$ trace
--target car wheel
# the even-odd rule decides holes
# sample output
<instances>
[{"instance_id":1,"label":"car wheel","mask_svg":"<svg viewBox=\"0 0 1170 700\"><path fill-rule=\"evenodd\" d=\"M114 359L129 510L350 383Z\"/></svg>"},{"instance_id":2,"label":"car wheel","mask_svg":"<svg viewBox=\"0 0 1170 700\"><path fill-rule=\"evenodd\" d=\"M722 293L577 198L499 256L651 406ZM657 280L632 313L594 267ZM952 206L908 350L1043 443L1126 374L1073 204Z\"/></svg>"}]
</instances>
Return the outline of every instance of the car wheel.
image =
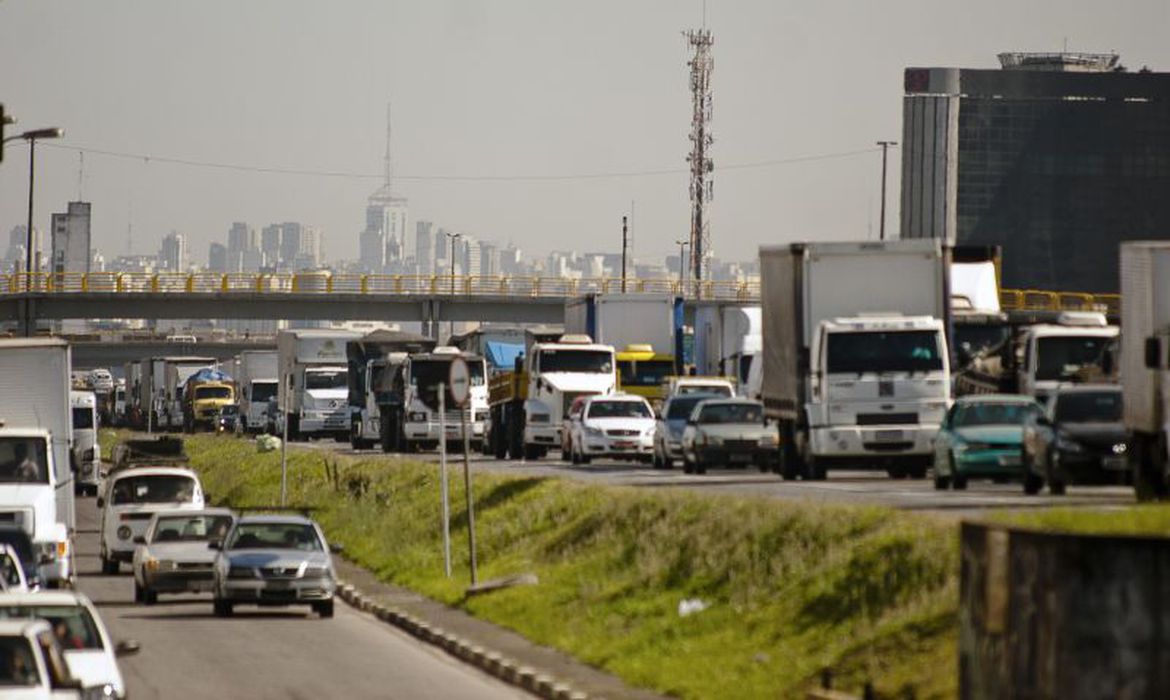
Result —
<instances>
[{"instance_id":1,"label":"car wheel","mask_svg":"<svg viewBox=\"0 0 1170 700\"><path fill-rule=\"evenodd\" d=\"M887 468L887 473L890 478L899 480L907 478L908 474L905 468L901 465L896 465Z\"/></svg>"},{"instance_id":2,"label":"car wheel","mask_svg":"<svg viewBox=\"0 0 1170 700\"><path fill-rule=\"evenodd\" d=\"M1036 495L1043 487L1044 483L1044 479L1038 475L1030 471L1025 473L1023 487L1025 495Z\"/></svg>"},{"instance_id":3,"label":"car wheel","mask_svg":"<svg viewBox=\"0 0 1170 700\"><path fill-rule=\"evenodd\" d=\"M661 468L666 470L673 469L673 462L671 458L664 453L664 454L661 460Z\"/></svg>"},{"instance_id":4,"label":"car wheel","mask_svg":"<svg viewBox=\"0 0 1170 700\"><path fill-rule=\"evenodd\" d=\"M566 448L565 446L562 446L561 453L561 457L562 461L567 462L572 462L572 457L571 442L570 447Z\"/></svg>"},{"instance_id":5,"label":"car wheel","mask_svg":"<svg viewBox=\"0 0 1170 700\"><path fill-rule=\"evenodd\" d=\"M320 618L325 619L332 618L334 615L334 601L332 600L318 602L313 604L313 610L318 614Z\"/></svg>"},{"instance_id":6,"label":"car wheel","mask_svg":"<svg viewBox=\"0 0 1170 700\"><path fill-rule=\"evenodd\" d=\"M811 455L805 458L805 468L804 479L811 481L818 481L827 479L827 471L824 462Z\"/></svg>"},{"instance_id":7,"label":"car wheel","mask_svg":"<svg viewBox=\"0 0 1170 700\"><path fill-rule=\"evenodd\" d=\"M707 462L700 460L696 460L693 467L693 473L702 475L706 473L707 469Z\"/></svg>"},{"instance_id":8,"label":"car wheel","mask_svg":"<svg viewBox=\"0 0 1170 700\"><path fill-rule=\"evenodd\" d=\"M965 490L967 487L967 477L960 475L956 474L953 478L952 483L954 490Z\"/></svg>"},{"instance_id":9,"label":"car wheel","mask_svg":"<svg viewBox=\"0 0 1170 700\"><path fill-rule=\"evenodd\" d=\"M658 452L656 447L652 457L652 464L653 468L657 469L661 468L661 460Z\"/></svg>"},{"instance_id":10,"label":"car wheel","mask_svg":"<svg viewBox=\"0 0 1170 700\"><path fill-rule=\"evenodd\" d=\"M233 606L231 602L216 598L213 602L213 606L214 614L219 617L228 617L232 615L233 611Z\"/></svg>"},{"instance_id":11,"label":"car wheel","mask_svg":"<svg viewBox=\"0 0 1170 700\"><path fill-rule=\"evenodd\" d=\"M1049 484L1049 491L1051 495L1062 496L1066 494L1066 484L1062 481L1053 479Z\"/></svg>"},{"instance_id":12,"label":"car wheel","mask_svg":"<svg viewBox=\"0 0 1170 700\"><path fill-rule=\"evenodd\" d=\"M137 581L135 581L134 588L134 602L139 603L143 602L143 591L142 587L138 585Z\"/></svg>"},{"instance_id":13,"label":"car wheel","mask_svg":"<svg viewBox=\"0 0 1170 700\"><path fill-rule=\"evenodd\" d=\"M685 474L693 474L693 468L691 460L687 456L684 451L682 458L683 470Z\"/></svg>"},{"instance_id":14,"label":"car wheel","mask_svg":"<svg viewBox=\"0 0 1170 700\"><path fill-rule=\"evenodd\" d=\"M927 472L927 464L917 464L907 469L907 474L911 479L920 480L926 478Z\"/></svg>"},{"instance_id":15,"label":"car wheel","mask_svg":"<svg viewBox=\"0 0 1170 700\"><path fill-rule=\"evenodd\" d=\"M948 476L935 474L933 481L935 490L943 491L947 490L950 484L950 479Z\"/></svg>"},{"instance_id":16,"label":"car wheel","mask_svg":"<svg viewBox=\"0 0 1170 700\"><path fill-rule=\"evenodd\" d=\"M156 591L148 588L141 589L141 602L147 605L155 605L158 601L158 595Z\"/></svg>"}]
</instances>

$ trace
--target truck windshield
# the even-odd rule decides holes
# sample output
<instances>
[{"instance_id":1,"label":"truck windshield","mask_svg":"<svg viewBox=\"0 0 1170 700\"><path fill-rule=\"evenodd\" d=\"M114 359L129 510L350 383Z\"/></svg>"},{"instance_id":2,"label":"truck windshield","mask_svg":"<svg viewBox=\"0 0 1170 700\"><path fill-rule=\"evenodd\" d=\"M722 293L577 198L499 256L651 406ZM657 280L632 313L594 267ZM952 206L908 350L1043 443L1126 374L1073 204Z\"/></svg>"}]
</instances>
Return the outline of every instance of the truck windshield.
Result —
<instances>
[{"instance_id":1,"label":"truck windshield","mask_svg":"<svg viewBox=\"0 0 1170 700\"><path fill-rule=\"evenodd\" d=\"M72 425L73 429L92 429L94 426L94 412L92 408L86 407L74 407L72 410Z\"/></svg>"},{"instance_id":2,"label":"truck windshield","mask_svg":"<svg viewBox=\"0 0 1170 700\"><path fill-rule=\"evenodd\" d=\"M1061 423L1118 422L1122 420L1122 394L1116 391L1087 392L1077 391L1060 394L1056 400L1055 419Z\"/></svg>"},{"instance_id":3,"label":"truck windshield","mask_svg":"<svg viewBox=\"0 0 1170 700\"><path fill-rule=\"evenodd\" d=\"M231 398L231 389L228 387L197 387L195 390L195 399L210 399Z\"/></svg>"},{"instance_id":4,"label":"truck windshield","mask_svg":"<svg viewBox=\"0 0 1170 700\"><path fill-rule=\"evenodd\" d=\"M195 481L189 477L172 475L143 475L123 478L118 480L113 487L112 503L116 505L146 503L186 503L194 501Z\"/></svg>"},{"instance_id":5,"label":"truck windshield","mask_svg":"<svg viewBox=\"0 0 1170 700\"><path fill-rule=\"evenodd\" d=\"M46 445L44 440L32 437L2 437L0 441L0 483L48 483L48 478Z\"/></svg>"},{"instance_id":6,"label":"truck windshield","mask_svg":"<svg viewBox=\"0 0 1170 700\"><path fill-rule=\"evenodd\" d=\"M1069 377L1082 367L1096 365L1101 362L1106 347L1112 339L1107 337L1064 336L1039 338L1037 342L1037 357L1036 380L1058 380Z\"/></svg>"},{"instance_id":7,"label":"truck windshield","mask_svg":"<svg viewBox=\"0 0 1170 700\"><path fill-rule=\"evenodd\" d=\"M939 344L939 335L937 331L863 331L859 332L836 332L828 334L827 345L827 369L828 373L915 372L941 370L943 365Z\"/></svg>"},{"instance_id":8,"label":"truck windshield","mask_svg":"<svg viewBox=\"0 0 1170 700\"><path fill-rule=\"evenodd\" d=\"M539 370L544 373L557 372L604 373L613 373L612 355L608 352L597 350L569 350L546 348L541 351L539 362Z\"/></svg>"},{"instance_id":9,"label":"truck windshield","mask_svg":"<svg viewBox=\"0 0 1170 700\"><path fill-rule=\"evenodd\" d=\"M661 385L666 379L674 374L674 364L672 360L622 360L618 359L618 366L622 386L647 387L656 387Z\"/></svg>"},{"instance_id":10,"label":"truck windshield","mask_svg":"<svg viewBox=\"0 0 1170 700\"><path fill-rule=\"evenodd\" d=\"M251 394L250 400L253 402L265 403L277 394L278 384L273 381L265 381L263 382L257 381L252 383Z\"/></svg>"},{"instance_id":11,"label":"truck windshield","mask_svg":"<svg viewBox=\"0 0 1170 700\"><path fill-rule=\"evenodd\" d=\"M347 372L343 370L331 370L327 371L308 371L305 375L305 388L309 390L338 389L344 389L348 388Z\"/></svg>"}]
</instances>

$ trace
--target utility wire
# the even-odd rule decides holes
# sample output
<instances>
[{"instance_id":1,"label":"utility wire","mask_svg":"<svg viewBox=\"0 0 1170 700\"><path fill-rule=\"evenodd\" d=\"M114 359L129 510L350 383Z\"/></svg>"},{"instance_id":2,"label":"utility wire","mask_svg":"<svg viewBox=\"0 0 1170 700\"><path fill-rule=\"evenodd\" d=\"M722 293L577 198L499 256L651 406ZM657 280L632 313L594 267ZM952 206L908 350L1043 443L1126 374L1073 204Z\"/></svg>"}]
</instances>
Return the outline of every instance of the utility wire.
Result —
<instances>
[{"instance_id":1,"label":"utility wire","mask_svg":"<svg viewBox=\"0 0 1170 700\"><path fill-rule=\"evenodd\" d=\"M130 160L138 160L147 164L159 163L189 167L228 170L242 172L370 180L383 180L384 174L270 167L196 160L99 149L73 144L44 141L41 146L81 153ZM689 167L664 169L564 174L466 175L395 175L395 180L420 181L484 182L529 181L565 181L645 177L689 173ZM731 170L773 167L801 163L848 158L879 151L875 146L864 149L723 165L716 170Z\"/></svg>"}]
</instances>

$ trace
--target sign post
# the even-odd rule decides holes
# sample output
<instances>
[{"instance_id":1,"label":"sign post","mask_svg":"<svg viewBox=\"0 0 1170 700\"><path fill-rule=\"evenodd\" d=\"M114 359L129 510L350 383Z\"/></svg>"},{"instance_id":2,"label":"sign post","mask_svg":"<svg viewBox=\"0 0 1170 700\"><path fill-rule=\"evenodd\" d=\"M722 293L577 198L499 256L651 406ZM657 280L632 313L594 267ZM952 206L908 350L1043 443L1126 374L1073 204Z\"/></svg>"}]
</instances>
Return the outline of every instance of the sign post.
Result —
<instances>
[{"instance_id":1,"label":"sign post","mask_svg":"<svg viewBox=\"0 0 1170 700\"><path fill-rule=\"evenodd\" d=\"M453 403L460 411L463 445L463 460L469 543L471 585L475 586L478 581L473 497L469 458L470 448L470 438L467 413L470 395L470 372L468 364L462 357L452 360L449 376Z\"/></svg>"},{"instance_id":2,"label":"sign post","mask_svg":"<svg viewBox=\"0 0 1170 700\"><path fill-rule=\"evenodd\" d=\"M442 528L443 540L445 573L447 577L451 578L451 561L448 482L447 467L446 439L445 400L447 387L441 382L438 386L438 407L440 424L439 430L440 479Z\"/></svg>"}]
</instances>

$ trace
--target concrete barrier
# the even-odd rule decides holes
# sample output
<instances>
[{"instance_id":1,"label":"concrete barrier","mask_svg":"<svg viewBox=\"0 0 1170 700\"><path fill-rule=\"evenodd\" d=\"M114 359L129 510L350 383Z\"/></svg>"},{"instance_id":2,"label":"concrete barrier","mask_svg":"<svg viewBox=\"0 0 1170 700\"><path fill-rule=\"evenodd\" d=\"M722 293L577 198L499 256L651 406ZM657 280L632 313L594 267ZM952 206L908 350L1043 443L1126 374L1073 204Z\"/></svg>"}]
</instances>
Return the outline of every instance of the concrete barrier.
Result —
<instances>
[{"instance_id":1,"label":"concrete barrier","mask_svg":"<svg viewBox=\"0 0 1170 700\"><path fill-rule=\"evenodd\" d=\"M963 523L961 530L960 628L959 649L960 697L965 698L1170 698L1170 537L1100 536L1018 530L982 523Z\"/></svg>"}]
</instances>

